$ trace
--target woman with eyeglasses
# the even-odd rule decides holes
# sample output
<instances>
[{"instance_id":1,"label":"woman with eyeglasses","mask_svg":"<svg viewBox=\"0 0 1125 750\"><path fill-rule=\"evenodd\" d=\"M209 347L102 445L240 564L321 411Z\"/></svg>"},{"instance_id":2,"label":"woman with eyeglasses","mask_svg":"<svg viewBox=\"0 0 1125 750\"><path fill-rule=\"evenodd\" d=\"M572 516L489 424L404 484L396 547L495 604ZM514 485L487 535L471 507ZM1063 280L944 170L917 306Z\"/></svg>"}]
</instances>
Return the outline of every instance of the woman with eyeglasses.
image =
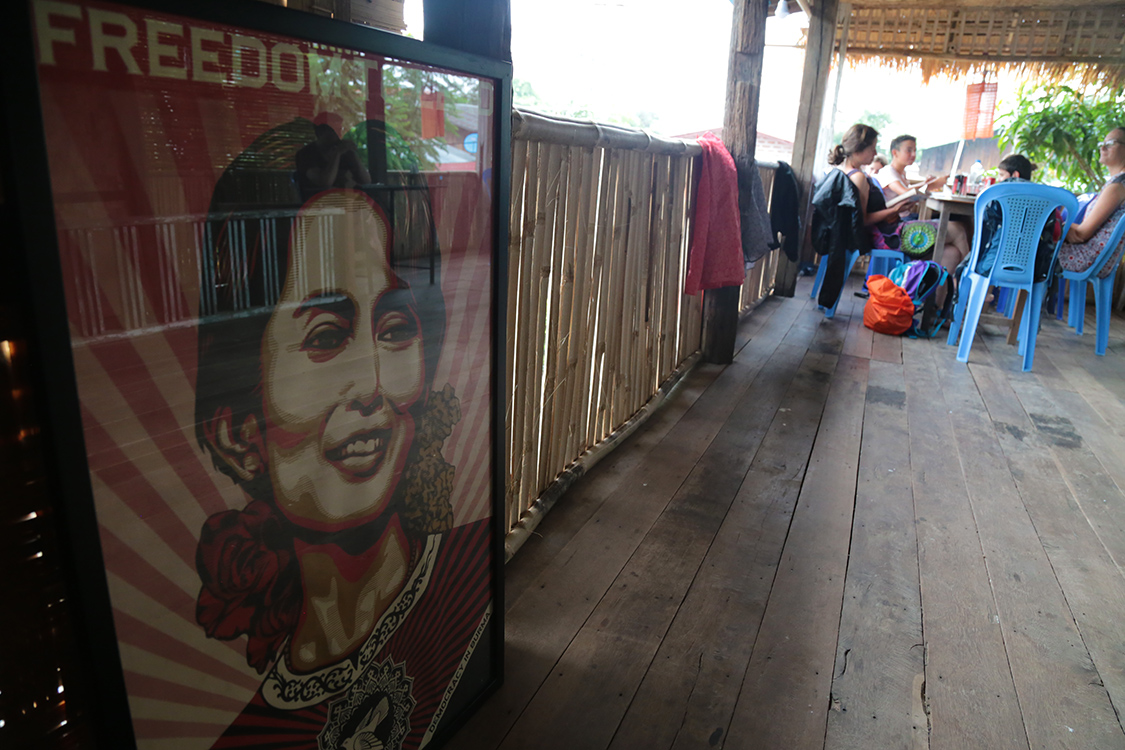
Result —
<instances>
[{"instance_id":1,"label":"woman with eyeglasses","mask_svg":"<svg viewBox=\"0 0 1125 750\"><path fill-rule=\"evenodd\" d=\"M1111 131L1099 145L1100 160L1108 169L1110 176L1107 182L1088 206L1082 219L1072 225L1059 252L1059 262L1064 270L1078 272L1086 270L1096 261L1117 224L1125 213L1125 127L1117 127ZM1108 260L1098 277L1105 278L1116 268L1125 249L1124 241Z\"/></svg>"}]
</instances>

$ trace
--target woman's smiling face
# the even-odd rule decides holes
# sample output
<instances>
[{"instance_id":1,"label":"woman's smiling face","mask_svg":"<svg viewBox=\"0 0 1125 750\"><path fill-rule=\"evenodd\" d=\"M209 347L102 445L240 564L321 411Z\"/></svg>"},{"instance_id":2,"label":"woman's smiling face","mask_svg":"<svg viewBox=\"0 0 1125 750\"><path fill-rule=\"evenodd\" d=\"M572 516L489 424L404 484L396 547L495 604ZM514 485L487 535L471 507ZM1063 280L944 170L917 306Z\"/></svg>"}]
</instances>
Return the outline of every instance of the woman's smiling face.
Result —
<instances>
[{"instance_id":1,"label":"woman's smiling face","mask_svg":"<svg viewBox=\"0 0 1125 750\"><path fill-rule=\"evenodd\" d=\"M396 488L416 429L410 409L423 395L425 379L422 334L414 298L408 286L392 272L387 260L388 234L386 221L362 193L340 191L323 194L304 206L293 230L285 286L265 331L262 344L262 393L268 469L278 507L294 522L324 531L368 521L384 511Z\"/></svg>"}]
</instances>

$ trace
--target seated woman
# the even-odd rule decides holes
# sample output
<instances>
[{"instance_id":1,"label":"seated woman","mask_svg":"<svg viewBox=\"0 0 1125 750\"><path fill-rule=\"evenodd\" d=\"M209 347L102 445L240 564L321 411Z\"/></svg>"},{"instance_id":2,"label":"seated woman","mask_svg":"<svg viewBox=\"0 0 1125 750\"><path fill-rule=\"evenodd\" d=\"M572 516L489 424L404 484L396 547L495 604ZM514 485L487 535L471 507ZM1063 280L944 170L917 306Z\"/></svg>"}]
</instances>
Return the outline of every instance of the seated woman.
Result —
<instances>
[{"instance_id":1,"label":"seated woman","mask_svg":"<svg viewBox=\"0 0 1125 750\"><path fill-rule=\"evenodd\" d=\"M990 273L999 249L993 242L993 238L998 236L997 232L1002 222L1002 213L999 203L991 202L985 208L985 214L980 228L981 236L981 248L976 266L976 272L986 276ZM1036 280L1046 280L1051 274L1054 251L1058 243L1062 217L1059 209L1051 216L1045 224L1036 259ZM1003 159L998 166L1000 182L1029 182L1036 167L1027 157L1020 154L1011 154Z\"/></svg>"},{"instance_id":2,"label":"seated woman","mask_svg":"<svg viewBox=\"0 0 1125 750\"><path fill-rule=\"evenodd\" d=\"M1115 128L1106 135L1105 139L1099 146L1100 160L1108 169L1110 176L1106 183L1086 209L1081 221L1072 225L1059 252L1059 262L1064 270L1078 272L1087 270L1097 259L1117 224L1125 213L1125 126ZM1110 275L1119 263L1125 247L1125 243L1121 243L1100 272L1099 277L1104 278Z\"/></svg>"},{"instance_id":3,"label":"seated woman","mask_svg":"<svg viewBox=\"0 0 1125 750\"><path fill-rule=\"evenodd\" d=\"M818 300L822 307L833 308L845 280L846 256L849 251L869 252L871 245L870 226L873 222L891 220L897 213L897 209L887 209L884 204L880 210L873 210L870 200L873 195L881 196L881 192L870 187L869 179L863 172L863 167L871 163L875 155L878 132L868 125L856 124L847 131L841 143L829 151L828 162L837 168L830 170L819 181L813 196L812 241L818 255L827 256L828 267Z\"/></svg>"}]
</instances>

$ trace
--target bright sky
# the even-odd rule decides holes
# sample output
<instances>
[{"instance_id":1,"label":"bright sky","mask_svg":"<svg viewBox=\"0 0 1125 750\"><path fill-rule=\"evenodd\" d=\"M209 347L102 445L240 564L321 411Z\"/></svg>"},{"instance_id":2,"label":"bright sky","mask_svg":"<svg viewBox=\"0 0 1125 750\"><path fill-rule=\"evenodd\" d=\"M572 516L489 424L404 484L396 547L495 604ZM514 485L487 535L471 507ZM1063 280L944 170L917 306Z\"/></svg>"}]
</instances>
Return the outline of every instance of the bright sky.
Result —
<instances>
[{"instance_id":1,"label":"bright sky","mask_svg":"<svg viewBox=\"0 0 1125 750\"><path fill-rule=\"evenodd\" d=\"M512 49L515 78L530 83L546 108L565 113L583 109L600 121L649 113L655 117L651 131L672 135L722 127L732 12L731 0L696 0L691 4L676 0L570 0L564 3L539 0L512 0ZM880 140L881 147L902 131L918 136L920 147L950 142L960 138L966 86L980 77L954 81L937 77L923 87L920 71L894 71L873 65L847 66L843 73L835 130L843 130L867 112L891 114L892 122ZM770 18L758 125L761 132L793 140L800 91L804 51L790 46L795 42L807 18L799 11L784 19ZM422 37L422 0L405 0L406 19L412 35ZM1000 77L1000 100L1011 99L1017 82L1012 76Z\"/></svg>"}]
</instances>

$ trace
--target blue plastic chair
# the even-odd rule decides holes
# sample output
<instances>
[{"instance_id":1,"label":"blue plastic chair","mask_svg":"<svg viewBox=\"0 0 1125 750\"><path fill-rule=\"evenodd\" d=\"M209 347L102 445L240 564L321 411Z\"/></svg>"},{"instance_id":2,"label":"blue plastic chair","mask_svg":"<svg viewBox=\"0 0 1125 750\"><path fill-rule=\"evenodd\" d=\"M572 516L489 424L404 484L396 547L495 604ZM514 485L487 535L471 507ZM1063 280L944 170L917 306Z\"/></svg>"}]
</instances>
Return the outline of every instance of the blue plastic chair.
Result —
<instances>
[{"instance_id":1,"label":"blue plastic chair","mask_svg":"<svg viewBox=\"0 0 1125 750\"><path fill-rule=\"evenodd\" d=\"M867 278L877 274L887 276L893 268L900 264L905 263L905 254L900 251L880 249L873 249L870 254L870 258L867 273Z\"/></svg>"},{"instance_id":2,"label":"blue plastic chair","mask_svg":"<svg viewBox=\"0 0 1125 750\"><path fill-rule=\"evenodd\" d=\"M1076 196L1063 189L1031 183L1003 183L987 188L977 199L974 210L975 226L982 227L988 203L999 202L1003 217L998 237L999 253L988 275L979 274L975 271L981 248L981 232L975 232L969 263L962 275L958 300L947 343L953 345L960 335L957 358L961 362L967 362L989 285L1028 291L1029 302L1020 324L1019 352L1023 357L1023 372L1031 371L1036 339L1048 281L1035 281L1035 267L1039 241L1046 222L1056 207L1064 207L1065 213L1061 236L1065 235L1078 209ZM1062 237L1053 250L1052 258L1056 258Z\"/></svg>"},{"instance_id":3,"label":"blue plastic chair","mask_svg":"<svg viewBox=\"0 0 1125 750\"><path fill-rule=\"evenodd\" d=\"M819 258L817 274L810 294L810 298L816 298L823 283L827 269L827 256L822 254ZM845 283L849 276L860 254L858 250L848 251L846 259ZM825 313L825 317L829 319L833 318L840 300L843 296L843 290L837 299L836 303L829 309L821 308Z\"/></svg>"},{"instance_id":4,"label":"blue plastic chair","mask_svg":"<svg viewBox=\"0 0 1125 750\"><path fill-rule=\"evenodd\" d=\"M1112 302L1112 293L1117 270L1116 266L1105 278L1097 278L1105 265L1125 238L1125 218L1120 218L1099 256L1087 270L1077 272L1063 271L1060 280L1060 306L1062 283L1070 281L1070 297L1068 317L1068 325L1076 329L1078 336L1083 334L1085 316L1087 283L1093 283L1095 298L1096 335L1095 353L1100 356L1104 356L1107 348Z\"/></svg>"}]
</instances>

